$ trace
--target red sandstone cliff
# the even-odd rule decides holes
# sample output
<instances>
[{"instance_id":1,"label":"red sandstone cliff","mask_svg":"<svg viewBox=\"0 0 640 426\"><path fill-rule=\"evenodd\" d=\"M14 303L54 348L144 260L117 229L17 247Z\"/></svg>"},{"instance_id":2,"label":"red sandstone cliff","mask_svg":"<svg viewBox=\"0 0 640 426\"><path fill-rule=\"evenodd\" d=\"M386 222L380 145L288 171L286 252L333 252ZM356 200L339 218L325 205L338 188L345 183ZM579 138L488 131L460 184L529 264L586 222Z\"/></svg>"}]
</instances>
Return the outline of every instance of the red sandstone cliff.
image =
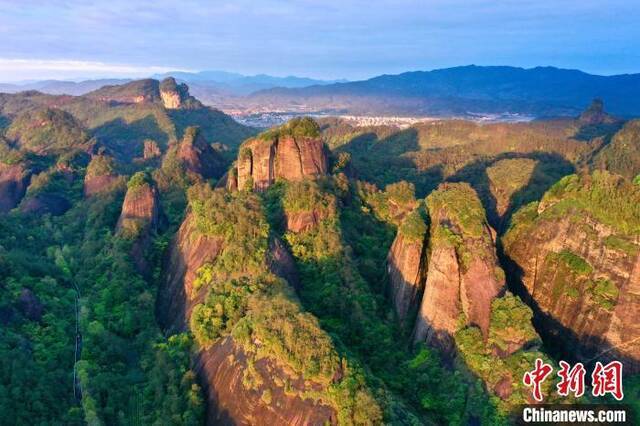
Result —
<instances>
[{"instance_id":1,"label":"red sandstone cliff","mask_svg":"<svg viewBox=\"0 0 640 426\"><path fill-rule=\"evenodd\" d=\"M443 184L426 199L431 221L425 287L414 330L414 341L425 341L447 353L452 353L454 348L453 335L460 326L473 325L479 327L485 339L487 338L491 314L491 304L505 289L504 275L498 264L492 231L486 222L484 211L475 192L468 184Z\"/></svg>"},{"instance_id":2,"label":"red sandstone cliff","mask_svg":"<svg viewBox=\"0 0 640 426\"><path fill-rule=\"evenodd\" d=\"M10 210L16 207L24 196L30 180L31 173L21 164L15 164L11 165L0 163L0 213L8 212Z\"/></svg>"},{"instance_id":3,"label":"red sandstone cliff","mask_svg":"<svg viewBox=\"0 0 640 426\"><path fill-rule=\"evenodd\" d=\"M389 277L390 292L394 307L400 321L403 323L413 318L407 318L408 314L419 304L419 298L422 294L424 288L426 275L425 252L424 254L425 242L424 236L421 238L410 238L399 232L396 237L392 245L387 258L387 270Z\"/></svg>"},{"instance_id":4,"label":"red sandstone cliff","mask_svg":"<svg viewBox=\"0 0 640 426\"><path fill-rule=\"evenodd\" d=\"M262 135L257 138L247 142L241 147L237 162L237 188L243 189L250 185L253 189L264 190L278 179L293 181L299 181L306 177L310 177L327 174L328 168L328 158L326 148L320 136L299 136L292 134L283 134L278 133L271 135Z\"/></svg>"},{"instance_id":5,"label":"red sandstone cliff","mask_svg":"<svg viewBox=\"0 0 640 426\"><path fill-rule=\"evenodd\" d=\"M226 337L199 352L195 360L197 372L207 396L207 425L244 425L268 424L279 425L298 425L335 424L336 415L332 407L307 399L302 399L297 395L307 389L321 386L295 376L268 358L258 359L252 367L262 377L263 383L255 388L248 388L244 383L248 368L248 358L241 346L235 343L233 337ZM172 243L168 257L166 280L158 296L157 312L163 326L170 331L180 331L186 329L194 307L206 298L206 287L194 292L194 285L197 270L206 263L213 262L224 248L223 238L205 236L197 231L193 214L188 214ZM280 241L271 239L267 256L269 269L293 285L298 284L294 261ZM276 383L290 383L292 392L284 392L282 386ZM263 397L268 390L269 400Z\"/></svg>"},{"instance_id":6,"label":"red sandstone cliff","mask_svg":"<svg viewBox=\"0 0 640 426\"><path fill-rule=\"evenodd\" d=\"M153 182L143 180L140 174L136 174L131 180L124 200L120 217L117 224L116 233L124 237L133 240L131 255L138 271L143 275L147 275L151 272L146 258L147 251L151 243L153 233L157 229L160 219L160 209L158 192Z\"/></svg>"},{"instance_id":7,"label":"red sandstone cliff","mask_svg":"<svg viewBox=\"0 0 640 426\"><path fill-rule=\"evenodd\" d=\"M217 178L224 174L223 160L217 152L207 142L198 127L190 127L186 129L184 136L177 149L177 159L180 161L188 175L195 175L204 179Z\"/></svg>"},{"instance_id":8,"label":"red sandstone cliff","mask_svg":"<svg viewBox=\"0 0 640 426\"><path fill-rule=\"evenodd\" d=\"M572 176L562 180L559 187L546 195L538 206L530 206L514 218L514 225L504 237L505 252L513 262L512 273L520 279L529 302L537 310L540 327L551 341L582 361L622 358L626 372L640 372L640 323L637 318L640 311L640 236L625 233L620 222L603 223L606 217L598 215L605 211L622 214L624 207L614 201L620 197L630 203L637 203L640 198L640 191L617 177L604 173L597 173L592 176ZM606 210L597 210L599 201L595 199L586 202L587 196L604 191L608 194ZM640 223L640 217L632 213L627 219L627 224Z\"/></svg>"}]
</instances>

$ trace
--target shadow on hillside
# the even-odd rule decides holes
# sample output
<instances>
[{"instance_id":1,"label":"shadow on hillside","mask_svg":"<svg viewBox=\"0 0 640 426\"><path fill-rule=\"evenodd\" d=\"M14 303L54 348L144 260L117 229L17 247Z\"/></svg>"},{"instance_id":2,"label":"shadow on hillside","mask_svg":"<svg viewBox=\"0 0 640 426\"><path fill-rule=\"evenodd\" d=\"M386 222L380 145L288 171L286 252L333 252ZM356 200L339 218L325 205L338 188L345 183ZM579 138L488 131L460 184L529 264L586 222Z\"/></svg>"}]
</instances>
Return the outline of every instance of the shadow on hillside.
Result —
<instances>
[{"instance_id":1,"label":"shadow on hillside","mask_svg":"<svg viewBox=\"0 0 640 426\"><path fill-rule=\"evenodd\" d=\"M208 143L221 143L226 145L234 154L242 142L258 133L257 129L244 126L234 120L234 119L215 109L204 107L206 108L184 109L171 110L167 113L175 127L176 136L179 141L182 138L186 129L190 126L198 126Z\"/></svg>"},{"instance_id":2,"label":"shadow on hillside","mask_svg":"<svg viewBox=\"0 0 640 426\"><path fill-rule=\"evenodd\" d=\"M531 202L539 200L550 187L563 177L575 172L574 166L560 155L553 153L533 152L535 153L504 153L490 159L477 161L462 168L447 180L453 182L468 182L477 192L484 206L490 224L501 234L508 228L512 215L521 207ZM527 183L511 195L506 209L502 214L498 211L497 200L491 189L491 183L486 170L503 159L529 159L537 161Z\"/></svg>"},{"instance_id":3,"label":"shadow on hillside","mask_svg":"<svg viewBox=\"0 0 640 426\"><path fill-rule=\"evenodd\" d=\"M413 127L392 134L380 139L377 134L370 132L358 135L334 150L335 153L346 152L350 154L356 174L360 179L375 184L381 189L389 184L404 180L414 184L416 189L416 194L420 199L436 188L439 183L443 181L443 165L436 165L424 171L419 172L409 154L420 150L417 131Z\"/></svg>"},{"instance_id":4,"label":"shadow on hillside","mask_svg":"<svg viewBox=\"0 0 640 426\"><path fill-rule=\"evenodd\" d=\"M579 127L573 138L577 140L587 142L600 137L604 138L605 145L609 143L614 134L624 126L624 122L620 121L620 122L605 124L586 124Z\"/></svg>"},{"instance_id":5,"label":"shadow on hillside","mask_svg":"<svg viewBox=\"0 0 640 426\"><path fill-rule=\"evenodd\" d=\"M128 123L122 118L117 118L103 124L93 130L93 134L101 145L105 146L108 152L120 161L127 163L131 162L134 158L141 157L143 152L143 144L146 139L154 140L160 146L162 150L165 150L169 142L169 135L162 130L155 117L151 113L144 118Z\"/></svg>"}]
</instances>

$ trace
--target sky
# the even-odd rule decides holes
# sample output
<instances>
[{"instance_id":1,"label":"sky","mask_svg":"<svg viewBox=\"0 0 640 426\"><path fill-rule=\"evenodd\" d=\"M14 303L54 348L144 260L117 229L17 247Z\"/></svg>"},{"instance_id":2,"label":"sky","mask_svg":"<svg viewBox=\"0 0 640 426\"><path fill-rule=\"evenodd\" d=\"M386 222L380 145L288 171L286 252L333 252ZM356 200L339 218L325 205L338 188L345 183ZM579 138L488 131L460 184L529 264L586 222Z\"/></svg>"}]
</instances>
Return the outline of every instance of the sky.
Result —
<instances>
[{"instance_id":1,"label":"sky","mask_svg":"<svg viewBox=\"0 0 640 426\"><path fill-rule=\"evenodd\" d=\"M362 79L381 74L392 74L413 70L427 70L462 65L558 66L604 75L640 72L640 0L321 0L218 0L144 1L124 0L92 1L68 0L0 0L0 82L42 79L76 79L115 77L140 77L170 71L222 70L247 74L293 75L325 79Z\"/></svg>"}]
</instances>

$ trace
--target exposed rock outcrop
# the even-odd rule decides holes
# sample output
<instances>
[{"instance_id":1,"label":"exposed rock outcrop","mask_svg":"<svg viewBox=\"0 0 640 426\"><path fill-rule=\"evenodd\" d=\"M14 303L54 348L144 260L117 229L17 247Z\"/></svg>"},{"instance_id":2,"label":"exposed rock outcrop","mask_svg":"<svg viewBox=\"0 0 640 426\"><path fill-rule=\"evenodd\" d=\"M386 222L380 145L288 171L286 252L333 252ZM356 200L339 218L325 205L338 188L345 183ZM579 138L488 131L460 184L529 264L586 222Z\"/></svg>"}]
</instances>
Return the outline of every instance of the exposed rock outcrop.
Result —
<instances>
[{"instance_id":1,"label":"exposed rock outcrop","mask_svg":"<svg viewBox=\"0 0 640 426\"><path fill-rule=\"evenodd\" d=\"M640 188L617 176L604 172L596 172L592 175L566 177L549 190L538 205L529 205L514 216L513 225L503 239L505 252L512 262L512 272L522 286L523 294L536 313L538 330L553 343L563 349L567 355L583 361L622 359L626 373L640 371L640 324L637 320L640 302Z\"/></svg>"},{"instance_id":2,"label":"exposed rock outcrop","mask_svg":"<svg viewBox=\"0 0 640 426\"><path fill-rule=\"evenodd\" d=\"M300 397L304 392L314 389L321 392L324 385L305 380L269 357L256 357L255 353L251 355L231 335L215 341L212 345L202 347L195 359L196 370L207 396L207 424L248 425L264 423L295 425L336 423L336 414L333 408L323 403ZM214 264L224 254L230 243L224 236L210 235L203 231L201 214L208 209L201 211L190 211L171 245L165 283L159 293L157 311L161 324L169 331L180 331L188 328L194 309L206 300L208 289L199 282L199 269L206 264ZM293 260L283 244L277 240L271 238L267 246L266 265L268 270L296 285L298 280ZM282 383L289 383L289 390L285 393ZM259 380L248 384L256 374ZM205 193L204 199L210 198L210 193ZM224 197L224 192L217 192L219 196ZM230 208L225 204L219 208Z\"/></svg>"},{"instance_id":3,"label":"exposed rock outcrop","mask_svg":"<svg viewBox=\"0 0 640 426\"><path fill-rule=\"evenodd\" d=\"M173 77L168 77L161 82L159 86L159 93L162 101L165 108L172 109L202 107L202 104L190 95L188 86L184 83L178 84Z\"/></svg>"},{"instance_id":4,"label":"exposed rock outcrop","mask_svg":"<svg viewBox=\"0 0 640 426\"><path fill-rule=\"evenodd\" d=\"M283 381L289 384L294 391L305 388L305 384L298 378L290 374L276 364L265 358L257 360L253 367L265 382L258 389L248 389L242 384L247 371L249 360L243 349L230 338L225 338L223 341L205 350L197 357L196 370L207 385L208 400L207 425L251 425L262 424L285 425L308 425L335 424L335 414L332 407L295 395L288 394L276 383ZM268 393L269 398L262 397Z\"/></svg>"},{"instance_id":5,"label":"exposed rock outcrop","mask_svg":"<svg viewBox=\"0 0 640 426\"><path fill-rule=\"evenodd\" d=\"M476 192L467 183L443 184L426 199L431 222L425 289L414 330L414 340L426 342L441 349L446 353L453 353L454 345L452 337L460 326L469 325L477 326L486 340L488 335L491 312L491 302L505 290L504 274L498 264L493 237L493 233L486 221L485 213Z\"/></svg>"},{"instance_id":6,"label":"exposed rock outcrop","mask_svg":"<svg viewBox=\"0 0 640 426\"><path fill-rule=\"evenodd\" d=\"M594 99L588 108L580 115L578 120L581 124L586 125L591 125L610 124L615 123L619 120L612 116L606 113L604 109L604 102L600 99Z\"/></svg>"},{"instance_id":7,"label":"exposed rock outcrop","mask_svg":"<svg viewBox=\"0 0 640 426\"><path fill-rule=\"evenodd\" d=\"M177 158L184 167L187 174L197 175L204 179L217 178L221 176L224 172L224 161L205 139L199 128L195 127L190 127L185 130L184 136L177 149Z\"/></svg>"},{"instance_id":8,"label":"exposed rock outcrop","mask_svg":"<svg viewBox=\"0 0 640 426\"><path fill-rule=\"evenodd\" d=\"M133 176L129 182L120 217L117 224L116 234L133 241L131 255L138 271L144 275L148 275L150 271L146 256L152 238L152 234L156 231L160 221L160 209L157 189L155 185L145 173L139 172Z\"/></svg>"},{"instance_id":9,"label":"exposed rock outcrop","mask_svg":"<svg viewBox=\"0 0 640 426\"><path fill-rule=\"evenodd\" d=\"M532 311L518 297L506 292L504 273L498 264L493 231L487 223L485 212L475 191L466 183L445 183L427 197L426 203L430 219L427 227L420 206L404 218L388 256L388 267L390 292L398 317L410 326L414 309L419 308L413 330L415 344L426 343L440 351L451 365L462 364L481 380L489 391L500 399L496 403L505 410L526 400L526 393L521 386L514 385L514 377L522 377L530 359L546 357L538 351L540 340L532 325Z\"/></svg>"},{"instance_id":10,"label":"exposed rock outcrop","mask_svg":"<svg viewBox=\"0 0 640 426\"><path fill-rule=\"evenodd\" d=\"M312 210L310 211L303 211L293 212L285 214L286 224L287 230L296 233L301 233L316 228L321 220L326 217L325 212L316 210Z\"/></svg>"},{"instance_id":11,"label":"exposed rock outcrop","mask_svg":"<svg viewBox=\"0 0 640 426\"><path fill-rule=\"evenodd\" d=\"M328 169L328 161L327 150L320 136L317 125L311 118L293 119L284 126L264 133L255 138L244 143L241 147L237 162L237 188L242 189L249 187L259 190L263 190L267 188L278 179L293 181L299 181L306 177L312 177L326 174Z\"/></svg>"},{"instance_id":12,"label":"exposed rock outcrop","mask_svg":"<svg viewBox=\"0 0 640 426\"><path fill-rule=\"evenodd\" d=\"M124 178L117 175L113 159L111 157L101 154L93 157L88 165L84 180L84 197L90 197L97 194L111 191L115 187L123 183Z\"/></svg>"},{"instance_id":13,"label":"exposed rock outcrop","mask_svg":"<svg viewBox=\"0 0 640 426\"><path fill-rule=\"evenodd\" d=\"M148 160L160 157L162 153L157 143L153 140L148 139L144 141L143 152L143 159Z\"/></svg>"},{"instance_id":14,"label":"exposed rock outcrop","mask_svg":"<svg viewBox=\"0 0 640 426\"><path fill-rule=\"evenodd\" d=\"M398 317L403 324L414 319L407 317L409 313L418 306L424 289L427 269L425 250L427 246L426 235L428 229L420 217L405 219L408 221L413 220L422 222L422 227L418 226L418 232L411 234L404 231L402 226L398 232L387 257L387 270L389 277L390 294Z\"/></svg>"},{"instance_id":15,"label":"exposed rock outcrop","mask_svg":"<svg viewBox=\"0 0 640 426\"><path fill-rule=\"evenodd\" d=\"M160 81L152 79L145 79L133 81L122 85L112 85L106 86L84 95L102 101L122 103L161 103L166 109L197 108L204 106L189 94L188 86L184 83L178 84L172 76Z\"/></svg>"},{"instance_id":16,"label":"exposed rock outcrop","mask_svg":"<svg viewBox=\"0 0 640 426\"><path fill-rule=\"evenodd\" d=\"M31 172L22 164L10 164L0 163L0 213L4 213L16 207L24 196L30 180Z\"/></svg>"},{"instance_id":17,"label":"exposed rock outcrop","mask_svg":"<svg viewBox=\"0 0 640 426\"><path fill-rule=\"evenodd\" d=\"M165 283L158 296L157 311L160 322L165 329L172 331L180 331L186 328L194 306L204 298L204 293L192 299L193 289L193 284L196 278L198 269L205 264L213 261L222 251L224 242L222 238L207 236L197 232L195 221L193 214L188 214L179 229L169 249Z\"/></svg>"}]
</instances>

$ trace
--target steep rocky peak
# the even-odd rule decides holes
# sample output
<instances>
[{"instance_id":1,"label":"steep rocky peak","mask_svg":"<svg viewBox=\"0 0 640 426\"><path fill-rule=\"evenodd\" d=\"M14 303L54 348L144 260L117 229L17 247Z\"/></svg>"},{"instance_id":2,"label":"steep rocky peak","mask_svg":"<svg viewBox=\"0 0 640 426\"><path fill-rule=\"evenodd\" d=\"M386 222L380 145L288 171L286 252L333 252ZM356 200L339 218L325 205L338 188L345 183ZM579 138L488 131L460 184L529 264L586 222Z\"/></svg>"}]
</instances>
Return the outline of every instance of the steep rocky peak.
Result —
<instances>
[{"instance_id":1,"label":"steep rocky peak","mask_svg":"<svg viewBox=\"0 0 640 426\"><path fill-rule=\"evenodd\" d=\"M150 176L143 172L139 172L134 174L127 184L127 192L124 200L121 214L117 227L118 233L123 234L130 238L136 238L144 232L153 229L157 226L159 215L159 210L158 193L155 185Z\"/></svg>"},{"instance_id":2,"label":"steep rocky peak","mask_svg":"<svg viewBox=\"0 0 640 426\"><path fill-rule=\"evenodd\" d=\"M86 198L102 192L107 192L114 188L118 183L123 182L123 178L118 175L115 169L115 162L112 157L105 154L99 154L93 156L88 164L84 180L84 194Z\"/></svg>"},{"instance_id":3,"label":"steep rocky peak","mask_svg":"<svg viewBox=\"0 0 640 426\"><path fill-rule=\"evenodd\" d=\"M242 189L251 188L263 191L278 179L293 181L299 181L306 177L312 177L326 174L328 170L328 156L327 149L320 135L318 124L311 118L304 117L295 119L279 127L271 129L244 143L241 148L236 165L237 169L237 188Z\"/></svg>"},{"instance_id":4,"label":"steep rocky peak","mask_svg":"<svg viewBox=\"0 0 640 426\"><path fill-rule=\"evenodd\" d=\"M116 233L121 237L132 241L130 253L136 268L143 276L149 276L152 271L147 259L147 253L152 241L153 234L159 226L161 214L158 191L154 182L148 174L144 172L135 173L127 184L127 190L120 217L117 224Z\"/></svg>"},{"instance_id":5,"label":"steep rocky peak","mask_svg":"<svg viewBox=\"0 0 640 426\"><path fill-rule=\"evenodd\" d=\"M184 166L187 172L198 175L205 179L216 178L220 177L224 172L222 158L211 146L205 139L204 135L198 127L193 126L186 129L178 148L177 156Z\"/></svg>"},{"instance_id":6,"label":"steep rocky peak","mask_svg":"<svg viewBox=\"0 0 640 426\"><path fill-rule=\"evenodd\" d=\"M486 339L488 335L492 301L505 290L504 273L498 264L493 233L487 222L483 207L475 191L466 183L444 183L427 197L427 206L431 223L428 242L429 246L426 273L421 273L425 277L424 294L415 326L414 335L416 341L425 341L450 353L454 347L452 337L460 327L462 317L464 325L473 325L478 327Z\"/></svg>"},{"instance_id":7,"label":"steep rocky peak","mask_svg":"<svg viewBox=\"0 0 640 426\"><path fill-rule=\"evenodd\" d=\"M426 262L427 236L428 228L419 209L415 209L402 222L387 257L387 272L389 276L390 294L398 317L404 325L413 320L409 315L419 305L426 278L427 268Z\"/></svg>"},{"instance_id":8,"label":"steep rocky peak","mask_svg":"<svg viewBox=\"0 0 640 426\"><path fill-rule=\"evenodd\" d=\"M606 113L604 107L604 103L602 99L596 98L592 102L588 108L580 115L579 120L580 124L588 125L611 124L620 120Z\"/></svg>"},{"instance_id":9,"label":"steep rocky peak","mask_svg":"<svg viewBox=\"0 0 640 426\"><path fill-rule=\"evenodd\" d=\"M176 109L200 106L202 106L199 101L198 101L190 95L188 86L184 83L178 84L173 77L168 77L161 81L159 86L160 96L165 108L170 109Z\"/></svg>"},{"instance_id":10,"label":"steep rocky peak","mask_svg":"<svg viewBox=\"0 0 640 426\"><path fill-rule=\"evenodd\" d=\"M16 207L20 202L24 196L28 187L32 173L23 163L11 164L7 164L0 162L0 213L5 213Z\"/></svg>"},{"instance_id":11,"label":"steep rocky peak","mask_svg":"<svg viewBox=\"0 0 640 426\"><path fill-rule=\"evenodd\" d=\"M125 84L105 86L99 89L89 93L85 96L103 101L123 103L161 103L166 109L199 108L203 106L200 102L189 94L189 88L185 83L178 84L173 77L169 77L160 82L154 79L145 79L133 81Z\"/></svg>"}]
</instances>

